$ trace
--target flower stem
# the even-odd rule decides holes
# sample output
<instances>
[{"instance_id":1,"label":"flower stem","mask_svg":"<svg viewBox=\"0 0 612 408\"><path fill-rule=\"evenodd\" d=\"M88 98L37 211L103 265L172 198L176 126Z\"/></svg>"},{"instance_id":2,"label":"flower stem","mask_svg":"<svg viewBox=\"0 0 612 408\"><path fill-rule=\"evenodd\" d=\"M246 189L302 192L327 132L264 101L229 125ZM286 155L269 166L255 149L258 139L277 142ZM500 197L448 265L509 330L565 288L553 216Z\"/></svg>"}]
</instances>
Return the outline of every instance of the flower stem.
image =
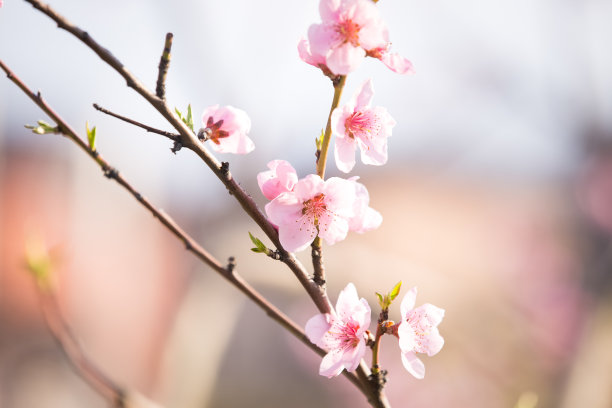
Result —
<instances>
[{"instance_id":1,"label":"flower stem","mask_svg":"<svg viewBox=\"0 0 612 408\"><path fill-rule=\"evenodd\" d=\"M384 332L381 328L383 328L379 322L377 329L374 343L372 347L372 368L371 370L373 375L378 375L380 371L379 364L379 356L380 340Z\"/></svg>"},{"instance_id":2,"label":"flower stem","mask_svg":"<svg viewBox=\"0 0 612 408\"><path fill-rule=\"evenodd\" d=\"M328 154L329 146L331 138L331 116L333 111L338 107L341 96L346 80L346 75L339 76L339 80L333 82L334 86L334 95L328 118L324 135L321 144L320 152L319 152L316 164L317 169L317 173L323 180L325 174L327 154Z\"/></svg>"}]
</instances>

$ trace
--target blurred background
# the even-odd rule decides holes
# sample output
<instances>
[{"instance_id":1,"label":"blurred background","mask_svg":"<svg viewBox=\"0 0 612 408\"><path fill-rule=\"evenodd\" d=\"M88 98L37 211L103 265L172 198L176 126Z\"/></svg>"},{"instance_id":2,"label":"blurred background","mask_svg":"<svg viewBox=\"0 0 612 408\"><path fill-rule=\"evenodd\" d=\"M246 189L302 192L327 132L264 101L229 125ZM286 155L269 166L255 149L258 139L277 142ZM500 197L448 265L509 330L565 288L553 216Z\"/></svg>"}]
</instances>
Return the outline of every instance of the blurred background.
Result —
<instances>
[{"instance_id":1,"label":"blurred background","mask_svg":"<svg viewBox=\"0 0 612 408\"><path fill-rule=\"evenodd\" d=\"M425 358L426 379L414 380L401 366L396 340L384 338L381 363L389 372L387 392L394 407L612 407L612 55L610 50L612 2L603 0L383 1L378 2L395 50L413 61L417 74L399 77L371 58L347 80L343 102L370 76L375 83L374 105L385 106L398 123L389 142L389 164L381 168L357 164L354 172L370 190L371 205L384 215L382 227L324 249L332 301L350 280L374 306L374 291L389 291L397 281L420 288L416 304L432 303L447 310L440 329L447 343L437 357ZM88 355L117 382L135 389L167 407L367 407L365 399L342 377L330 380L317 375L320 359L192 256L124 190L102 176L97 166L69 141L57 135L35 135L22 126L49 119L5 77L0 78L0 408L107 407L107 403L74 374L44 325L34 284L24 269L24 246L28 236L41 235L57 256L60 305ZM256 150L248 156L220 156L261 207L266 203L254 179L270 159L288 159L302 176L314 172L314 140L324 126L333 94L328 78L298 59L296 45L312 23L319 22L318 1L104 1L53 0L50 5L89 33L153 90L166 31L175 33L167 85L167 101L183 111L190 102L197 120L205 107L216 104L237 106L249 113ZM247 231L263 236L202 162L188 150L170 154L168 141L94 111L92 103L169 131L161 117L85 46L21 0L6 0L0 12L0 58L76 129L85 134L85 121L98 128L98 151L153 202L167 212L221 261L235 255L240 273L301 325L317 312L292 275L277 262L251 252ZM328 175L340 175L330 157ZM307 252L301 258L310 269ZM390 316L399 319L399 306Z\"/></svg>"}]
</instances>

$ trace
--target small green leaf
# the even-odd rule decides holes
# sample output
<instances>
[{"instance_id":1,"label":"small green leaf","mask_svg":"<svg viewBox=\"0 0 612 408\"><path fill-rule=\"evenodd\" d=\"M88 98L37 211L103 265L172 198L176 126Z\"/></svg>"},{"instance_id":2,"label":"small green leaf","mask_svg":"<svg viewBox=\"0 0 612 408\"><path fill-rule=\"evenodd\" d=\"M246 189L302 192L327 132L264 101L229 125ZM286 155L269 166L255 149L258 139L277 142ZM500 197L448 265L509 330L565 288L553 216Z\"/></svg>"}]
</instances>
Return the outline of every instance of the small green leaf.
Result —
<instances>
[{"instance_id":1,"label":"small green leaf","mask_svg":"<svg viewBox=\"0 0 612 408\"><path fill-rule=\"evenodd\" d=\"M90 123L86 122L86 127L88 142L89 146L93 152L94 151L96 150L95 141L96 143L96 129L95 125L92 129L89 128L89 124Z\"/></svg>"},{"instance_id":2,"label":"small green leaf","mask_svg":"<svg viewBox=\"0 0 612 408\"><path fill-rule=\"evenodd\" d=\"M25 128L30 129L31 129L33 133L40 134L46 134L50 133L55 134L59 133L59 129L56 127L54 127L42 120L39 120L38 122L37 120L38 126L30 125L25 125Z\"/></svg>"},{"instance_id":3,"label":"small green leaf","mask_svg":"<svg viewBox=\"0 0 612 408\"><path fill-rule=\"evenodd\" d=\"M390 301L389 303L395 299L399 294L402 283L402 281L398 282L389 294L388 297Z\"/></svg>"},{"instance_id":4,"label":"small green leaf","mask_svg":"<svg viewBox=\"0 0 612 408\"><path fill-rule=\"evenodd\" d=\"M194 127L192 113L191 105L189 103L187 113L187 117L185 122L189 128L193 131L194 131Z\"/></svg>"},{"instance_id":5,"label":"small green leaf","mask_svg":"<svg viewBox=\"0 0 612 408\"><path fill-rule=\"evenodd\" d=\"M384 309L384 304L385 304L384 300L383 295L377 292L375 292L376 295L378 299L379 303L382 309L383 307Z\"/></svg>"},{"instance_id":6,"label":"small green leaf","mask_svg":"<svg viewBox=\"0 0 612 408\"><path fill-rule=\"evenodd\" d=\"M320 151L322 147L322 142L324 135L324 130L322 129L319 137L315 139L316 147L318 151Z\"/></svg>"},{"instance_id":7,"label":"small green leaf","mask_svg":"<svg viewBox=\"0 0 612 408\"><path fill-rule=\"evenodd\" d=\"M255 246L255 248L250 249L254 252L261 253L267 253L268 249L267 248L259 239L254 236L249 232L249 236L252 242Z\"/></svg>"},{"instance_id":8,"label":"small green leaf","mask_svg":"<svg viewBox=\"0 0 612 408\"><path fill-rule=\"evenodd\" d=\"M194 127L193 120L191 105L189 103L187 110L187 117L183 116L182 112L175 107L175 111L178 116L181 120L186 125L195 133Z\"/></svg>"}]
</instances>

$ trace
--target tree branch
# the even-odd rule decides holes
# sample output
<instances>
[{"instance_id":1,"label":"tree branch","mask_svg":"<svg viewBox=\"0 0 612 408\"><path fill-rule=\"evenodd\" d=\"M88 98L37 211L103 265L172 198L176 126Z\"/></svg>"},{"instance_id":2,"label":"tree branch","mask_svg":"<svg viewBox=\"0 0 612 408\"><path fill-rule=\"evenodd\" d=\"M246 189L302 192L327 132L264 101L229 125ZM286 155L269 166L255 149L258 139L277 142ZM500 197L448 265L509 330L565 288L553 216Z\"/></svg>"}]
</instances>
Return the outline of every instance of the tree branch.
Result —
<instances>
[{"instance_id":1,"label":"tree branch","mask_svg":"<svg viewBox=\"0 0 612 408\"><path fill-rule=\"evenodd\" d=\"M260 307L270 317L320 356L324 356L326 352L311 342L300 327L281 311L269 302L240 276L234 267L225 267L202 247L196 241L177 225L175 221L162 210L158 209L143 196L113 167L96 151L92 150L83 140L44 100L39 93L33 93L0 59L0 66L10 80L16 84L27 96L57 124L61 133L75 143L98 164L106 177L113 179L124 188L170 231L174 235L183 242L187 250L226 279ZM345 376L355 385L361 389L362 385L355 375L345 371Z\"/></svg>"},{"instance_id":2,"label":"tree branch","mask_svg":"<svg viewBox=\"0 0 612 408\"><path fill-rule=\"evenodd\" d=\"M177 141L180 140L180 135L178 134L165 131L155 128L149 126L142 123L110 111L94 103L93 106L96 110L136 126L144 129L148 132L155 133L164 136L173 141Z\"/></svg>"},{"instance_id":3,"label":"tree branch","mask_svg":"<svg viewBox=\"0 0 612 408\"><path fill-rule=\"evenodd\" d=\"M156 90L156 96L162 99L165 99L165 83L170 61L173 33L167 33L166 35L164 48L162 53L158 67L158 76Z\"/></svg>"},{"instance_id":4,"label":"tree branch","mask_svg":"<svg viewBox=\"0 0 612 408\"><path fill-rule=\"evenodd\" d=\"M152 93L109 51L100 45L85 31L81 29L60 15L48 5L36 0L25 0L57 23L58 27L68 31L88 46L105 62L117 71L126 81L127 85L133 89L151 104L179 133L181 137L180 142L182 146L191 150L197 154L221 181L225 185L230 195L234 196L246 213L255 221L277 248L282 260L290 269L305 289L321 313L334 313L333 308L326 293L309 276L304 267L293 254L286 251L280 242L277 230L268 220L245 190L237 183L231 174L202 144L189 128L181 121L164 101Z\"/></svg>"}]
</instances>

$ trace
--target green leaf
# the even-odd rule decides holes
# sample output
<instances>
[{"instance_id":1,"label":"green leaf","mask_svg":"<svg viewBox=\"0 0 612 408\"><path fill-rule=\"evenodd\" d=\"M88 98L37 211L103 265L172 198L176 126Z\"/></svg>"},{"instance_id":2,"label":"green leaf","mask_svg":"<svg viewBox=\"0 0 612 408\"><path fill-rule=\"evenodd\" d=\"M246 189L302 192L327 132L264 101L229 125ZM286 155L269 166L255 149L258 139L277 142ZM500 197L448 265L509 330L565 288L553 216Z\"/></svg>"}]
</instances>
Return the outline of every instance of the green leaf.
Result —
<instances>
[{"instance_id":1,"label":"green leaf","mask_svg":"<svg viewBox=\"0 0 612 408\"><path fill-rule=\"evenodd\" d=\"M251 248L252 251L258 253L267 253L268 249L267 248L259 239L254 236L249 232L249 236L252 242L255 246L255 248Z\"/></svg>"},{"instance_id":2,"label":"green leaf","mask_svg":"<svg viewBox=\"0 0 612 408\"><path fill-rule=\"evenodd\" d=\"M175 107L175 111L178 116L181 120L186 125L195 133L194 127L193 120L191 105L189 103L187 110L187 117L183 116L182 112L178 110L179 109Z\"/></svg>"},{"instance_id":3,"label":"green leaf","mask_svg":"<svg viewBox=\"0 0 612 408\"><path fill-rule=\"evenodd\" d=\"M25 128L30 129L31 129L33 133L38 134L46 134L50 133L55 134L59 133L59 129L56 127L54 127L42 120L39 120L38 122L37 120L38 126L30 125L25 125Z\"/></svg>"},{"instance_id":4,"label":"green leaf","mask_svg":"<svg viewBox=\"0 0 612 408\"><path fill-rule=\"evenodd\" d=\"M192 113L191 105L189 103L188 108L186 122L185 122L189 128L193 131L194 131L194 127Z\"/></svg>"},{"instance_id":5,"label":"green leaf","mask_svg":"<svg viewBox=\"0 0 612 408\"><path fill-rule=\"evenodd\" d=\"M400 290L402 283L402 281L399 281L388 295L389 300L392 301L399 295Z\"/></svg>"},{"instance_id":6,"label":"green leaf","mask_svg":"<svg viewBox=\"0 0 612 408\"><path fill-rule=\"evenodd\" d=\"M377 292L375 292L376 295L378 299L379 303L382 309L383 308L384 308L385 301L384 300L383 295Z\"/></svg>"},{"instance_id":7,"label":"green leaf","mask_svg":"<svg viewBox=\"0 0 612 408\"><path fill-rule=\"evenodd\" d=\"M324 130L322 129L319 137L315 139L316 147L318 151L320 151L322 147L322 142L324 135Z\"/></svg>"},{"instance_id":8,"label":"green leaf","mask_svg":"<svg viewBox=\"0 0 612 408\"><path fill-rule=\"evenodd\" d=\"M92 129L89 128L89 124L90 123L86 122L86 127L88 142L89 146L93 152L94 150L95 152L96 148L95 144L96 138L96 129L95 125Z\"/></svg>"}]
</instances>

